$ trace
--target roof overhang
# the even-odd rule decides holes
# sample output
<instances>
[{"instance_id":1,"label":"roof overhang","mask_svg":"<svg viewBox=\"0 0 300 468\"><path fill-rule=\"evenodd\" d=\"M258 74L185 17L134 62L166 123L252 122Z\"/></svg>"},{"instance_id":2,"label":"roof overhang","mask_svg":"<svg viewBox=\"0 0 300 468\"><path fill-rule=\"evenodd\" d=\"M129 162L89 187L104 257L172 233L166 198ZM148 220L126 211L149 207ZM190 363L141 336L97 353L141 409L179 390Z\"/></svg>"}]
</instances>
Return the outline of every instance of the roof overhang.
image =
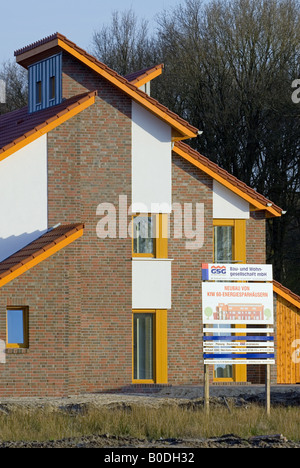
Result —
<instances>
[{"instance_id":1,"label":"roof overhang","mask_svg":"<svg viewBox=\"0 0 300 468\"><path fill-rule=\"evenodd\" d=\"M125 76L126 79L131 83L137 86L138 87L140 87L156 78L157 77L161 75L163 70L164 66L163 64L160 64L153 67Z\"/></svg>"},{"instance_id":2,"label":"roof overhang","mask_svg":"<svg viewBox=\"0 0 300 468\"><path fill-rule=\"evenodd\" d=\"M49 132L89 107L95 102L96 92L93 92L78 96L77 100L72 99L72 103L68 104L69 100L65 102L65 108L61 111L55 114L55 107L53 107L54 115L11 142L0 149L0 161L5 159L17 151L21 149L30 143L36 140L43 135Z\"/></svg>"},{"instance_id":3,"label":"roof overhang","mask_svg":"<svg viewBox=\"0 0 300 468\"><path fill-rule=\"evenodd\" d=\"M240 197L249 203L252 211L265 211L267 217L280 217L282 214L282 209L278 207L263 196L257 193L256 191L234 177L214 163L184 143L175 143L173 150L174 152L211 177Z\"/></svg>"},{"instance_id":4,"label":"roof overhang","mask_svg":"<svg viewBox=\"0 0 300 468\"><path fill-rule=\"evenodd\" d=\"M34 63L62 50L66 52L87 66L138 103L144 107L172 127L173 141L181 140L198 137L198 129L194 127L138 88L141 84L136 85L131 83L127 80L69 40L63 35L56 33L56 34L15 52L16 60L19 64L26 68Z\"/></svg>"},{"instance_id":5,"label":"roof overhang","mask_svg":"<svg viewBox=\"0 0 300 468\"><path fill-rule=\"evenodd\" d=\"M75 225L59 226L50 230L45 234L40 237L16 253L12 255L7 259L0 263L2 270L0 273L0 288L4 286L21 275L64 248L79 238L83 235L84 228L84 224L77 224Z\"/></svg>"},{"instance_id":6,"label":"roof overhang","mask_svg":"<svg viewBox=\"0 0 300 468\"><path fill-rule=\"evenodd\" d=\"M273 292L280 296L288 302L299 309L300 309L300 297L278 282L277 281L273 281Z\"/></svg>"}]
</instances>

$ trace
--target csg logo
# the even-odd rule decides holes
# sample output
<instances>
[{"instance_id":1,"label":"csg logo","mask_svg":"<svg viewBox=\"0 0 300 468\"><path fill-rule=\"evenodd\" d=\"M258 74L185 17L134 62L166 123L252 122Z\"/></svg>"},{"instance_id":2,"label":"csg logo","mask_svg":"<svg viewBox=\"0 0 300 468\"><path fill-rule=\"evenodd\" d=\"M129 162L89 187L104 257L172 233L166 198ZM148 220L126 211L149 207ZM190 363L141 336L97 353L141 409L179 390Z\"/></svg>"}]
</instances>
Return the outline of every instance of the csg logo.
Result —
<instances>
[{"instance_id":1,"label":"csg logo","mask_svg":"<svg viewBox=\"0 0 300 468\"><path fill-rule=\"evenodd\" d=\"M226 266L214 266L214 264L211 268L211 274L221 275L222 274L226 275Z\"/></svg>"}]
</instances>

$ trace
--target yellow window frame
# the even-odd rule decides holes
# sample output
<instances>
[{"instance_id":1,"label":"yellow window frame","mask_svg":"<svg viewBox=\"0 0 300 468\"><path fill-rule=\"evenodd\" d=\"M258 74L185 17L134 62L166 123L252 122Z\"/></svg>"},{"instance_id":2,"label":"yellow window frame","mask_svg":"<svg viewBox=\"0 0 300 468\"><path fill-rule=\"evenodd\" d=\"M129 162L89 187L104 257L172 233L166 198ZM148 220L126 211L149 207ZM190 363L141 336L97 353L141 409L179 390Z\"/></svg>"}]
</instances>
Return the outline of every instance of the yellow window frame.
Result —
<instances>
[{"instance_id":1,"label":"yellow window frame","mask_svg":"<svg viewBox=\"0 0 300 468\"><path fill-rule=\"evenodd\" d=\"M246 219L213 219L213 228L216 226L232 226L233 228L232 250L233 254L233 261L241 263L246 263ZM247 382L247 366L242 364L239 365L233 365L233 378L214 378L215 382ZM236 328L246 328L246 325L236 325ZM244 336L241 332L240 334L236 334L236 336ZM213 240L214 238L214 228L213 230ZM213 252L216 250L214 248Z\"/></svg>"},{"instance_id":2,"label":"yellow window frame","mask_svg":"<svg viewBox=\"0 0 300 468\"><path fill-rule=\"evenodd\" d=\"M8 306L6 309L6 347L10 349L13 348L28 348L29 346L29 308L26 306ZM8 320L7 313L8 311L12 311L15 310L22 310L23 314L23 333L24 339L23 343L8 343Z\"/></svg>"},{"instance_id":3,"label":"yellow window frame","mask_svg":"<svg viewBox=\"0 0 300 468\"><path fill-rule=\"evenodd\" d=\"M168 357L167 334L167 310L163 309L146 309L148 310L142 309L138 310L133 310L132 319L132 383L161 384L168 384ZM153 375L153 379L134 379L134 314L152 314L154 318L153 327Z\"/></svg>"},{"instance_id":4,"label":"yellow window frame","mask_svg":"<svg viewBox=\"0 0 300 468\"><path fill-rule=\"evenodd\" d=\"M168 214L154 214L142 213L140 214L136 214L132 216L132 257L159 258L168 258ZM138 253L134 252L134 240L133 225L134 227L133 219L136 217L142 217L140 216L149 217L153 217L155 221L155 225L154 250L154 254L148 253Z\"/></svg>"}]
</instances>

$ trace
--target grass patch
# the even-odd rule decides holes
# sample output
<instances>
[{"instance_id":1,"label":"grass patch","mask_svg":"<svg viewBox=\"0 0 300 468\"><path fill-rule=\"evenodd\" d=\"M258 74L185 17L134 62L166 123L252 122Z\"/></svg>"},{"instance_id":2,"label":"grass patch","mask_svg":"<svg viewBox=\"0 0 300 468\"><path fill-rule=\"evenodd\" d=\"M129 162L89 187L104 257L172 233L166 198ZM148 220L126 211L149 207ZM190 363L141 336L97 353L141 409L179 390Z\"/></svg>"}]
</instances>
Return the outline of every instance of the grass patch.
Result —
<instances>
[{"instance_id":1,"label":"grass patch","mask_svg":"<svg viewBox=\"0 0 300 468\"><path fill-rule=\"evenodd\" d=\"M266 417L264 408L253 404L247 408L236 408L232 407L230 413L227 408L220 407L211 409L210 416L206 417L202 408L196 410L171 406L167 406L155 409L133 405L126 409L113 409L88 407L83 414L71 414L61 411L52 411L45 409L25 411L16 409L8 414L0 414L0 441L38 441L57 440L65 438L73 438L91 435L108 434L116 436L129 436L142 439L177 438L203 438L216 437L231 433L243 438L260 435L282 434L290 440L295 441L300 441L300 408L288 408L278 407L272 408L270 418Z\"/></svg>"}]
</instances>

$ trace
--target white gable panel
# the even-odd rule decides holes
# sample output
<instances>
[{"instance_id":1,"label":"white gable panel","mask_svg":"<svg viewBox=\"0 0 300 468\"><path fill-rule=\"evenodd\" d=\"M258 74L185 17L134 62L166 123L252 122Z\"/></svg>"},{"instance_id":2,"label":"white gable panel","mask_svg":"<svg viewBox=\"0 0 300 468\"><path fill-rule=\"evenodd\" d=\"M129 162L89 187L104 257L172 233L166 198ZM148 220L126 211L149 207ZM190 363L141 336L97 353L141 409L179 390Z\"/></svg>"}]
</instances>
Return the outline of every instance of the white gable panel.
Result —
<instances>
[{"instance_id":1,"label":"white gable panel","mask_svg":"<svg viewBox=\"0 0 300 468\"><path fill-rule=\"evenodd\" d=\"M218 182L214 180L213 183L213 219L249 219L250 214L249 211L249 203L222 185Z\"/></svg>"},{"instance_id":2,"label":"white gable panel","mask_svg":"<svg viewBox=\"0 0 300 468\"><path fill-rule=\"evenodd\" d=\"M141 259L132 261L132 309L171 309L171 260L139 260Z\"/></svg>"},{"instance_id":3,"label":"white gable panel","mask_svg":"<svg viewBox=\"0 0 300 468\"><path fill-rule=\"evenodd\" d=\"M44 135L7 158L0 162L0 262L37 238L45 232L48 226L47 214L47 135Z\"/></svg>"},{"instance_id":4,"label":"white gable panel","mask_svg":"<svg viewBox=\"0 0 300 468\"><path fill-rule=\"evenodd\" d=\"M134 102L132 102L132 213L139 212L142 205L146 212L159 213L170 213L172 201L171 196L171 154L172 150L171 145L171 127L142 107Z\"/></svg>"}]
</instances>

